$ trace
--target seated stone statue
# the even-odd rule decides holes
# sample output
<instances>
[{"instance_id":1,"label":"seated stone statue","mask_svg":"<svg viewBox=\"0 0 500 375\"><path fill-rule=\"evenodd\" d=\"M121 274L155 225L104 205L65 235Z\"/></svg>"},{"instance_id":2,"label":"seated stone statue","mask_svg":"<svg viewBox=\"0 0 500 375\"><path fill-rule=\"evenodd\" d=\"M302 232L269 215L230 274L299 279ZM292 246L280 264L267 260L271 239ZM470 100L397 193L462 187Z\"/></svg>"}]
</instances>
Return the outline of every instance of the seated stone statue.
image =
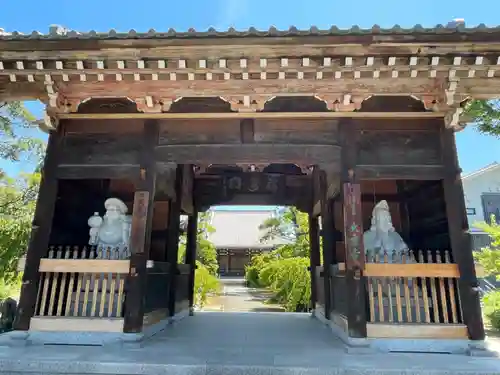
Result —
<instances>
[{"instance_id":1,"label":"seated stone statue","mask_svg":"<svg viewBox=\"0 0 500 375\"><path fill-rule=\"evenodd\" d=\"M116 198L108 198L104 204L106 212L102 218L96 213L88 219L88 224L91 228L89 232L90 236L89 241L89 245L97 246L97 258L126 259L129 255L129 248L131 225L130 217L126 215L128 209L124 202ZM111 254L107 254L108 249L112 249Z\"/></svg>"},{"instance_id":2,"label":"seated stone statue","mask_svg":"<svg viewBox=\"0 0 500 375\"><path fill-rule=\"evenodd\" d=\"M408 246L401 237L395 230L392 223L389 207L386 201L382 200L375 205L372 216L371 228L363 234L365 252L368 256L368 262L389 263L414 263L415 259L409 252ZM389 277L385 278L369 278L367 283L371 283L374 294L374 298L377 299L379 292L377 287L381 281L382 289L383 307L379 306L375 302L375 315L380 313L379 309L383 308L385 317L389 317L390 314L388 298L392 300L392 315L393 321L398 321L397 311L396 307L397 301L396 297L398 290L395 286L399 286L399 290L402 313L402 318L406 323L407 315L407 309L410 309L410 313L414 318L416 313L415 308L412 304L416 293L421 293L414 290L414 286L412 278ZM406 297L410 298L410 304L407 305ZM423 301L419 304L422 308ZM420 314L425 314L422 310ZM376 259L374 255L378 255Z\"/></svg>"},{"instance_id":3,"label":"seated stone statue","mask_svg":"<svg viewBox=\"0 0 500 375\"><path fill-rule=\"evenodd\" d=\"M401 263L403 254L406 254L406 262L411 263L408 254L408 247L400 235L395 230L393 226L388 204L384 199L375 205L372 213L371 228L365 232L363 236L365 253L369 255L370 260L374 260L374 255L378 255L379 262L384 264L384 253L387 253L387 263Z\"/></svg>"}]
</instances>

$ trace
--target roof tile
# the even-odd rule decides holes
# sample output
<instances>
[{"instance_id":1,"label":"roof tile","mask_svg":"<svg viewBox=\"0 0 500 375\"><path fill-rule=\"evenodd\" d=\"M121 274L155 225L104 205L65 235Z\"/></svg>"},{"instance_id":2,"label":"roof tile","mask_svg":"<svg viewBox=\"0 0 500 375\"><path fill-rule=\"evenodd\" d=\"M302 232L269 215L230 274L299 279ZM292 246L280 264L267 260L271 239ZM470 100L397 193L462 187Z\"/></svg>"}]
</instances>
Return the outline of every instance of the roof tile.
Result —
<instances>
[{"instance_id":1,"label":"roof tile","mask_svg":"<svg viewBox=\"0 0 500 375\"><path fill-rule=\"evenodd\" d=\"M153 39L173 38L234 37L291 36L323 35L374 34L382 33L389 34L413 34L461 33L492 32L500 32L500 26L488 27L484 24L480 24L474 27L465 27L464 23L450 26L445 26L441 24L431 28L426 28L421 25L417 24L410 28L402 28L399 24L389 28L383 28L376 24L369 28L365 28L355 25L348 29L341 29L334 25L327 29L320 29L313 25L307 30L301 30L294 26L290 26L287 30L279 30L273 26L266 30L257 30L254 26L245 31L238 31L232 27L224 31L218 31L212 27L205 31L196 31L193 27L183 32L178 32L171 28L166 32L158 32L151 28L148 32L139 32L133 29L127 32L118 32L112 29L107 32L98 32L94 30L87 32L80 32L55 25L51 25L47 34L43 34L37 31L26 34L16 31L8 32L0 28L0 40L53 39Z\"/></svg>"}]
</instances>

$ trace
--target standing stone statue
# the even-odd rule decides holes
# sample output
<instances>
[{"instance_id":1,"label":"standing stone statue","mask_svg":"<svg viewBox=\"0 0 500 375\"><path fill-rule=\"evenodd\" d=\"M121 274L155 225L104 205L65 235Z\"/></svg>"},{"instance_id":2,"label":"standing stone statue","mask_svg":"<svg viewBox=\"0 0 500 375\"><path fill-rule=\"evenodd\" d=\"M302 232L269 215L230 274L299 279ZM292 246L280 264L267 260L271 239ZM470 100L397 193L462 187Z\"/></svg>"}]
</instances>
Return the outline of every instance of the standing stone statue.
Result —
<instances>
[{"instance_id":1,"label":"standing stone statue","mask_svg":"<svg viewBox=\"0 0 500 375\"><path fill-rule=\"evenodd\" d=\"M365 232L363 236L365 253L372 256L377 254L379 257L379 262L384 262L384 252L388 255L387 259L388 263L401 263L402 255L404 254L408 255L408 247L400 235L396 232L392 222L388 204L384 199L376 204L373 210L372 215L371 225L370 229ZM407 259L408 264L411 259ZM395 254L395 260L392 259Z\"/></svg>"},{"instance_id":2,"label":"standing stone statue","mask_svg":"<svg viewBox=\"0 0 500 375\"><path fill-rule=\"evenodd\" d=\"M88 219L88 224L91 228L90 233L89 245L97 245L98 251L98 258L106 257L106 250L111 249L110 259L125 259L129 254L129 247L131 227L131 219L126 214L128 210L124 202L117 198L108 198L104 204L106 211L102 218L96 213Z\"/></svg>"}]
</instances>

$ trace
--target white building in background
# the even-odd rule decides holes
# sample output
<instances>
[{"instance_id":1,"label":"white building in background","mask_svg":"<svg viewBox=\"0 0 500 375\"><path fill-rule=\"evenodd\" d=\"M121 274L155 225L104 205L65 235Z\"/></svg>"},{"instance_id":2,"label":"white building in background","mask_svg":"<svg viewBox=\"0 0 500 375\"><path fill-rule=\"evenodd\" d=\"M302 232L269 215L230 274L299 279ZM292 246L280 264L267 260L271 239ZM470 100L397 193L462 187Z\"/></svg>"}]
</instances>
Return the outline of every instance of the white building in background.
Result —
<instances>
[{"instance_id":1,"label":"white building in background","mask_svg":"<svg viewBox=\"0 0 500 375\"><path fill-rule=\"evenodd\" d=\"M208 238L216 248L220 272L221 276L244 276L245 272L245 267L250 261L252 256L270 251L283 244L290 243L286 240L281 238L273 238L272 240L264 242L261 239L265 232L258 227L266 220L276 216L277 212L277 207L271 207L259 209L244 207L234 208L229 210L219 207L210 208L210 223L216 231L209 234Z\"/></svg>"},{"instance_id":2,"label":"white building in background","mask_svg":"<svg viewBox=\"0 0 500 375\"><path fill-rule=\"evenodd\" d=\"M464 191L467 214L470 230L473 236L474 244L474 248L477 249L489 244L489 237L476 226L479 222L489 221L492 214L496 215L496 221L500 224L500 164L495 162L487 166L471 173L462 176L462 180Z\"/></svg>"}]
</instances>

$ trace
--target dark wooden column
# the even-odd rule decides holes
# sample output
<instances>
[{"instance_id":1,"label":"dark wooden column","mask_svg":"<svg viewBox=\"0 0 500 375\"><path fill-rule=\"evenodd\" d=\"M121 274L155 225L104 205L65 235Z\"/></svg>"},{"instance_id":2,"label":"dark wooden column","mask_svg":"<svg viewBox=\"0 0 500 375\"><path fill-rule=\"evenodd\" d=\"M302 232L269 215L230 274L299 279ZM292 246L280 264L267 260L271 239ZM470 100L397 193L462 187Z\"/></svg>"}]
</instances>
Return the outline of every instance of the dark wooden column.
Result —
<instances>
[{"instance_id":1,"label":"dark wooden column","mask_svg":"<svg viewBox=\"0 0 500 375\"><path fill-rule=\"evenodd\" d=\"M320 171L320 182L321 212L322 226L323 248L323 266L324 288L324 293L325 315L326 319L330 319L330 312L332 307L331 300L331 277L330 266L333 261L333 255L335 251L334 214L332 209L331 200L327 199L327 187L326 174L324 171Z\"/></svg>"},{"instance_id":2,"label":"dark wooden column","mask_svg":"<svg viewBox=\"0 0 500 375\"><path fill-rule=\"evenodd\" d=\"M134 197L130 246L131 250L130 270L126 280L126 290L124 322L124 332L129 333L137 333L142 331L144 311L144 298L146 291L146 268L150 250L154 195L155 195L156 171L154 148L157 145L159 133L158 123L152 120L146 122L144 127L143 142L143 146L140 163L141 164L140 175L136 183L136 191Z\"/></svg>"},{"instance_id":3,"label":"dark wooden column","mask_svg":"<svg viewBox=\"0 0 500 375\"><path fill-rule=\"evenodd\" d=\"M56 176L59 154L63 136L60 128L58 130L50 133L41 175L42 175L36 207L32 224L31 236L28 246L26 261L22 282L20 301L18 307L14 327L15 330L29 330L30 322L31 317L35 314L35 308L40 278L39 271L40 259L47 254L50 234L52 228L54 209L56 201L58 186L58 182Z\"/></svg>"},{"instance_id":4,"label":"dark wooden column","mask_svg":"<svg viewBox=\"0 0 500 375\"><path fill-rule=\"evenodd\" d=\"M451 248L454 261L458 265L460 276L458 283L460 298L463 314L464 323L467 325L470 340L484 340L485 335L480 304L479 290L478 288L479 284L476 276L472 248L471 237L468 231L468 223L466 212L462 182L460 176L461 171L459 165L454 133L452 129L442 129L442 145L443 161L446 173L443 183L445 198Z\"/></svg>"},{"instance_id":5,"label":"dark wooden column","mask_svg":"<svg viewBox=\"0 0 500 375\"><path fill-rule=\"evenodd\" d=\"M320 244L319 237L318 218L313 216L310 212L309 217L309 232L310 254L310 266L311 288L311 307L313 310L316 308L317 296L316 273L316 269L320 264Z\"/></svg>"},{"instance_id":6,"label":"dark wooden column","mask_svg":"<svg viewBox=\"0 0 500 375\"><path fill-rule=\"evenodd\" d=\"M367 337L366 316L366 281L363 274L364 270L364 256L363 235L360 186L356 179L357 140L356 131L351 122L344 120L340 127L342 146L341 160L342 166L341 174L342 184L342 194L344 218L343 229L344 227L344 239L346 254L345 258L346 264L346 281L348 300L348 332L350 337L363 338Z\"/></svg>"},{"instance_id":7,"label":"dark wooden column","mask_svg":"<svg viewBox=\"0 0 500 375\"><path fill-rule=\"evenodd\" d=\"M189 295L189 303L190 315L194 314L193 313L194 301L195 290L194 292L196 262L197 244L198 217L198 211L195 209L192 215L189 216L187 228L186 256L185 262L190 265L190 269L188 289Z\"/></svg>"},{"instance_id":8,"label":"dark wooden column","mask_svg":"<svg viewBox=\"0 0 500 375\"><path fill-rule=\"evenodd\" d=\"M182 191L182 165L178 165L176 169L175 178L175 199L171 199L170 202L168 224L168 234L166 246L166 260L170 265L170 285L168 293L169 293L169 316L175 316L175 308L176 292L178 269L177 265L178 263L178 253L180 229L180 220Z\"/></svg>"}]
</instances>

